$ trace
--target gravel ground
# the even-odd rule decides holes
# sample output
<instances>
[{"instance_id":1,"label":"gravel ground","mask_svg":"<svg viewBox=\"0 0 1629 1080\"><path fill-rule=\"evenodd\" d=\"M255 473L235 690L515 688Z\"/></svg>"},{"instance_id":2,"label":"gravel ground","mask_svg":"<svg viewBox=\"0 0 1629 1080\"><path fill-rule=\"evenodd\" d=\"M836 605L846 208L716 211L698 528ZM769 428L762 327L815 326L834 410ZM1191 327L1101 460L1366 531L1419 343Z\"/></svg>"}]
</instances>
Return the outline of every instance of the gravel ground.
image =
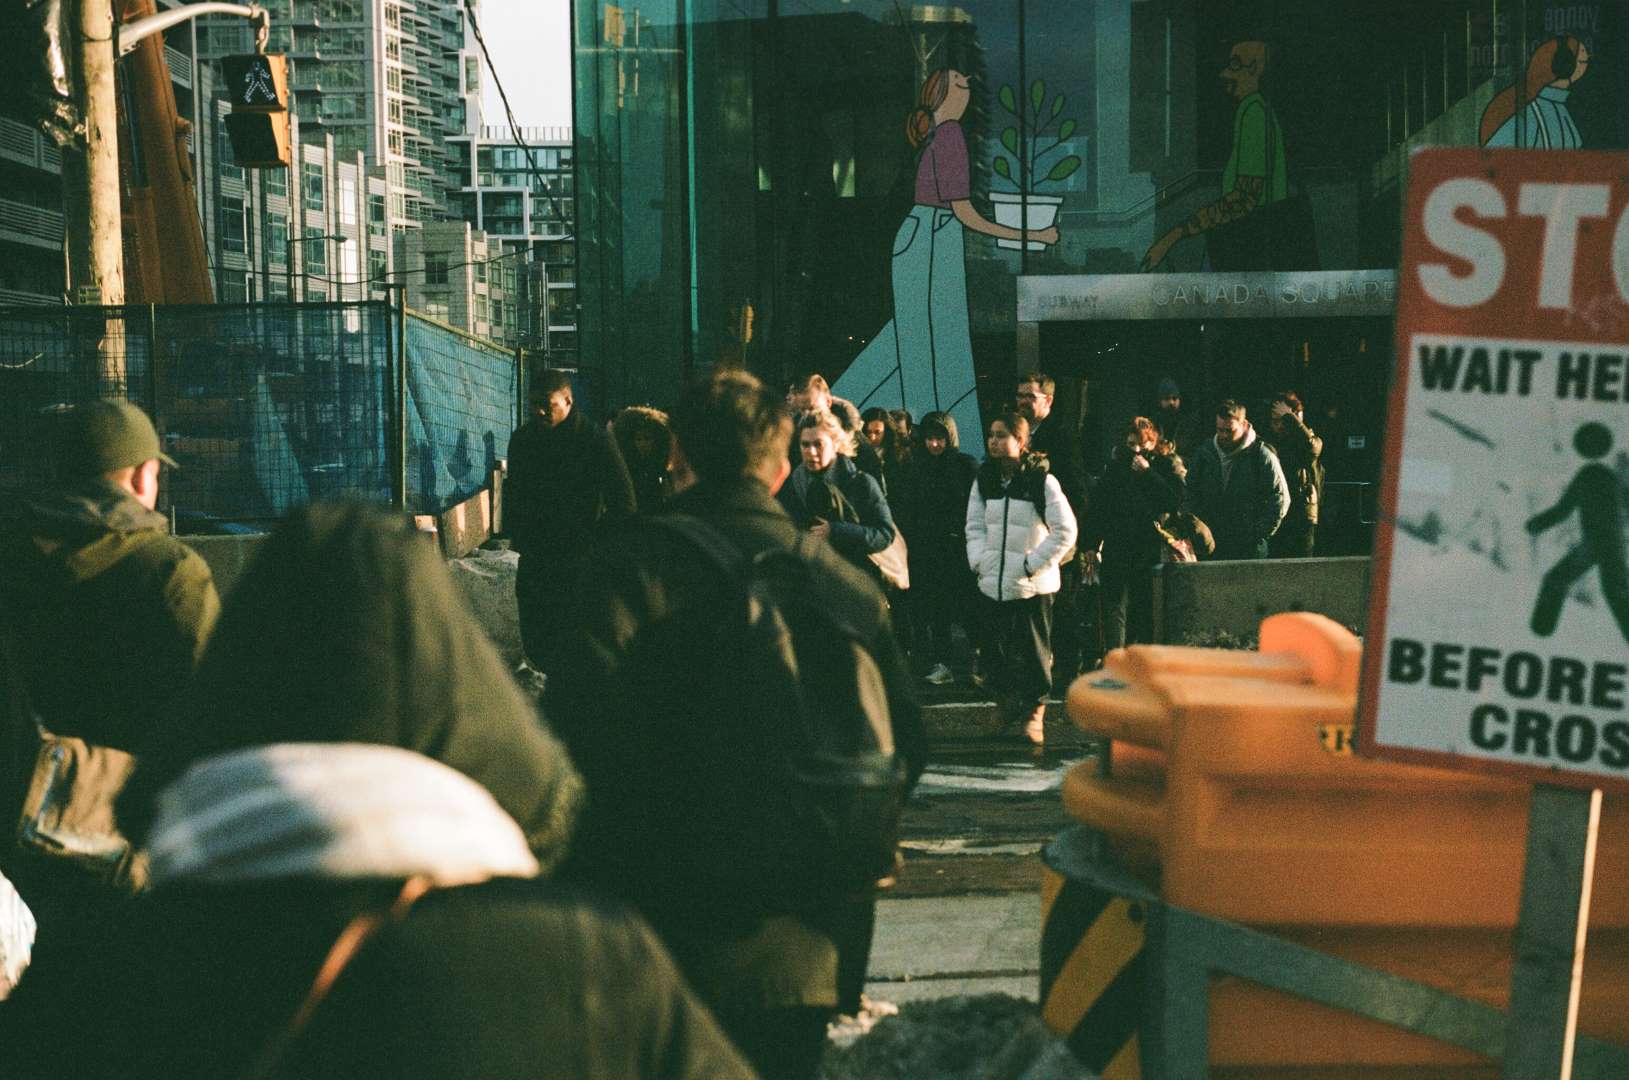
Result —
<instances>
[{"instance_id":1,"label":"gravel ground","mask_svg":"<svg viewBox=\"0 0 1629 1080\"><path fill-rule=\"evenodd\" d=\"M833 1046L826 1055L819 1076L821 1080L1096 1080L1071 1055L1063 1043L1042 1023L1036 1004L999 993L974 997L951 997L902 1005L899 1015L881 1020L869 1033L846 1046Z\"/></svg>"}]
</instances>

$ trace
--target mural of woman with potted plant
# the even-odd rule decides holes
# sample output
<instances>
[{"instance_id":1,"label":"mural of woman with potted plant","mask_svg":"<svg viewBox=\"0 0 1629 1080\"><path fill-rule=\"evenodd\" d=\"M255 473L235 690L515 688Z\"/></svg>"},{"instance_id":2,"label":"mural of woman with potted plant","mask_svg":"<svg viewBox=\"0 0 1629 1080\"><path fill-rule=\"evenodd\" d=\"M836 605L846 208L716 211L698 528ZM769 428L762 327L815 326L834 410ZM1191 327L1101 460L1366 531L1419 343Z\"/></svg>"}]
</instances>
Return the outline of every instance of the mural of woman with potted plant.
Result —
<instances>
[{"instance_id":1,"label":"mural of woman with potted plant","mask_svg":"<svg viewBox=\"0 0 1629 1080\"><path fill-rule=\"evenodd\" d=\"M1039 229L1052 225L1064 197L1040 193L1043 185L1063 183L1081 167L1082 157L1072 153L1057 154L1067 150L1077 126L1075 119L1061 116L1066 100L1060 91L1048 101L1045 82L1038 78L1031 84L1026 102L1020 103L1011 86L1002 86L998 94L999 105L1013 120L1001 133L1000 142L1005 154L996 156L991 165L996 173L1019 190L1015 192L992 192L990 196L998 224ZM1014 240L1000 240L997 246L1016 250L1022 245ZM1043 250L1043 244L1032 242L1026 246L1031 251Z\"/></svg>"},{"instance_id":2,"label":"mural of woman with potted plant","mask_svg":"<svg viewBox=\"0 0 1629 1080\"><path fill-rule=\"evenodd\" d=\"M1057 227L1019 229L985 219L971 203L971 159L960 122L972 97L969 76L948 67L931 73L921 88L918 104L906 120L906 138L919 154L915 176L914 206L901 224L893 241L891 270L894 316L848 367L832 390L862 408L872 405L904 409L918 417L935 410L950 413L960 430L983 430L977 399L967 304L964 230L970 230L1006 241L1044 246L1058 242Z\"/></svg>"}]
</instances>

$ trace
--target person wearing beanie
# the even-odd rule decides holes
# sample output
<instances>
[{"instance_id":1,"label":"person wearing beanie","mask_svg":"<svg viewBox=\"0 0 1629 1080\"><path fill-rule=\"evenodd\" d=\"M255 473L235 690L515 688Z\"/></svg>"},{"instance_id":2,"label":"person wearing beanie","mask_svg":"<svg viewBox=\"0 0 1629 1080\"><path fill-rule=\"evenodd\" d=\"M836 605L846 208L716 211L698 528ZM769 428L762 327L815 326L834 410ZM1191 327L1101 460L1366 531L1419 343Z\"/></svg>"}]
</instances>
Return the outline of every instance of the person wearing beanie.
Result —
<instances>
[{"instance_id":1,"label":"person wearing beanie","mask_svg":"<svg viewBox=\"0 0 1629 1080\"><path fill-rule=\"evenodd\" d=\"M1187 458L1196 452L1204 434L1191 413L1182 407L1183 394L1179 384L1171 375L1166 375L1159 381L1154 400L1154 409L1149 415L1158 431L1160 440L1174 447L1179 457Z\"/></svg>"},{"instance_id":2,"label":"person wearing beanie","mask_svg":"<svg viewBox=\"0 0 1629 1080\"><path fill-rule=\"evenodd\" d=\"M129 752L137 750L186 688L221 607L209 567L199 555L169 535L167 518L156 511L161 466L175 464L163 451L151 420L136 406L121 400L96 400L67 409L56 419L53 446L57 482L10 505L0 528L0 629L14 646L0 672L0 704L30 708L49 732ZM15 883L39 922L39 942L72 932L88 914L75 890L64 891L49 870L37 875L15 862L15 845L0 845L0 867ZM0 780L0 794L13 809L21 804L28 771Z\"/></svg>"}]
</instances>

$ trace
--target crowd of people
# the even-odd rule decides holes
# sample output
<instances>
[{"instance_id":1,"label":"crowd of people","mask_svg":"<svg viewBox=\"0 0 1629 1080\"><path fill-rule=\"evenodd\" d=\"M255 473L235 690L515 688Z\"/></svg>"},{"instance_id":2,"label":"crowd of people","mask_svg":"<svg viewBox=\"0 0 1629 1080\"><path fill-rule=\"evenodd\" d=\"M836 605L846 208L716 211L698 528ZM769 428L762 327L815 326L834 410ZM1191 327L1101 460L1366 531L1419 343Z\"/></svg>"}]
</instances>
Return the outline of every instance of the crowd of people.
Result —
<instances>
[{"instance_id":1,"label":"crowd of people","mask_svg":"<svg viewBox=\"0 0 1629 1080\"><path fill-rule=\"evenodd\" d=\"M358 503L316 504L288 516L221 605L208 569L155 512L165 455L149 418L127 402L91 402L56 422L57 485L13 506L0 528L0 695L7 727L0 797L18 835L0 849L0 914L13 888L32 911L32 963L0 967L0 1035L8 1070L23 1076L813 1077L834 1016L862 1013L877 894L895 873L899 809L928 759L916 687L974 678L998 699L1000 722L1042 745L1046 702L1086 662L1087 606L1109 646L1148 639L1152 569L1164 560L1310 554L1317 524L1321 445L1292 392L1274 398L1270 443L1234 400L1219 403L1211 436L1191 431L1173 383L1159 389L1169 406L1129 419L1110 464L1088 479L1078 436L1053 412L1053 380L1026 374L983 430L980 461L948 413L859 412L810 373L779 393L745 372L720 369L688 385L670 413L633 407L601 427L579 410L569 378L545 371L531 383L529 420L512 437L505 501L524 651L546 689L529 696L460 602L440 557L403 516ZM17 941L15 926L0 926L0 962Z\"/></svg>"},{"instance_id":2,"label":"crowd of people","mask_svg":"<svg viewBox=\"0 0 1629 1080\"><path fill-rule=\"evenodd\" d=\"M1243 403L1226 398L1207 416L1185 408L1177 382L1162 378L1147 414L1127 417L1107 463L1093 476L1086 468L1080 431L1054 413L1056 381L1037 372L1016 379L1009 404L985 427L979 458L963 450L956 422L948 413L856 408L833 394L821 374L795 375L785 393L794 433L787 449L793 472L776 497L799 529L826 542L884 591L899 641L917 677L936 687L967 680L996 694L1002 720L1041 743L1043 703L1116 646L1153 641L1153 572L1163 561L1308 557L1314 553L1323 479L1321 439L1309 428L1297 393L1281 390L1267 404L1268 430L1257 432ZM575 480L608 520L661 511L672 494L662 455L674 445L658 411L641 405L623 410L611 423L639 496L630 503L627 484L608 470L582 470L579 457L559 456L552 475ZM512 465L510 506L546 507L552 497L525 478L546 465L517 450ZM538 432L550 430L542 383L533 402ZM635 448L628 430L648 431ZM520 446L544 446L541 433Z\"/></svg>"}]
</instances>

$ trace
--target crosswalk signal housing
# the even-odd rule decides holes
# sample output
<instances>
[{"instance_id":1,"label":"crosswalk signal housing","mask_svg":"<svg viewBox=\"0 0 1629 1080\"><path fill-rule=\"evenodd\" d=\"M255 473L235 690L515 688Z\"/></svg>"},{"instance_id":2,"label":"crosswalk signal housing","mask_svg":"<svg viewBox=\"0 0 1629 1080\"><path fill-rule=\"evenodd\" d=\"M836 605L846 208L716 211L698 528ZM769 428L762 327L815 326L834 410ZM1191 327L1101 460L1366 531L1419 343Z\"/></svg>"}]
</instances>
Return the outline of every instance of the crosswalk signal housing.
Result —
<instances>
[{"instance_id":1,"label":"crosswalk signal housing","mask_svg":"<svg viewBox=\"0 0 1629 1080\"><path fill-rule=\"evenodd\" d=\"M287 168L291 162L291 150L287 61L283 55L251 54L223 58L223 65L232 111L225 117L235 163L244 168Z\"/></svg>"}]
</instances>

